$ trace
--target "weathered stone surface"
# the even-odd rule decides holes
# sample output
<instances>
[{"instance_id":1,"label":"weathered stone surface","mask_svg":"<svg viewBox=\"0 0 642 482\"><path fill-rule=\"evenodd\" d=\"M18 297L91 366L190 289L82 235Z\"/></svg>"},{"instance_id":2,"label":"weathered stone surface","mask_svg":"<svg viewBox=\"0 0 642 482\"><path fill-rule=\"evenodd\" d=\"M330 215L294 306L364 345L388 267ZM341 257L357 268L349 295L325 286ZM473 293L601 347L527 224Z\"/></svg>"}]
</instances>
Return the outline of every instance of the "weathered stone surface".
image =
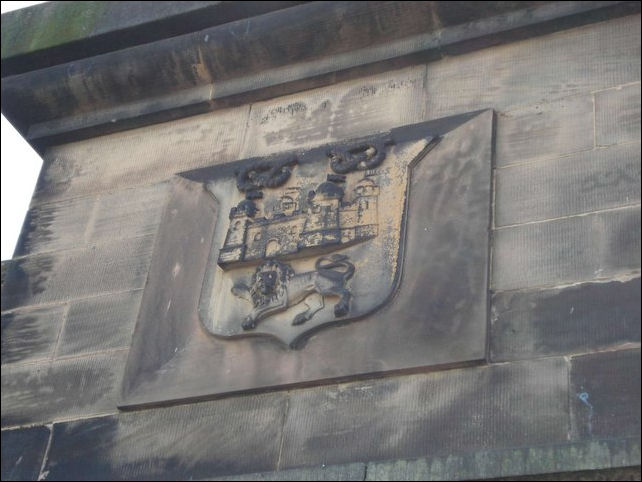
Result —
<instances>
[{"instance_id":1,"label":"weathered stone surface","mask_svg":"<svg viewBox=\"0 0 642 482\"><path fill-rule=\"evenodd\" d=\"M30 209L26 216L22 231L15 250L15 256L83 247L86 241L85 234L89 220L93 212L96 201L95 197L85 197L67 200L61 202L44 204Z\"/></svg>"},{"instance_id":2,"label":"weathered stone surface","mask_svg":"<svg viewBox=\"0 0 642 482\"><path fill-rule=\"evenodd\" d=\"M589 94L566 97L552 102L541 102L499 114L497 120L496 165L503 166L527 162L538 159L556 158L566 154L590 149L594 147L593 128L593 100Z\"/></svg>"},{"instance_id":3,"label":"weathered stone surface","mask_svg":"<svg viewBox=\"0 0 642 482\"><path fill-rule=\"evenodd\" d=\"M511 477L503 480L579 480L629 480L638 480L634 476L639 473L639 467L630 467L640 463L640 443L638 437L616 440L612 439L587 441L540 446L535 448L511 448L500 450L485 450L416 459L408 459L346 464L339 464L264 472L217 476L214 470L204 480L236 481L289 480L464 480L484 478ZM136 475L141 478L155 470L142 471ZM619 468L600 469L606 465Z\"/></svg>"},{"instance_id":4,"label":"weathered stone surface","mask_svg":"<svg viewBox=\"0 0 642 482\"><path fill-rule=\"evenodd\" d=\"M425 454L444 455L492 447L496 448L558 443L566 441L568 424L567 401L567 371L565 361L559 357L542 360L407 376L292 392L284 432L281 468L343 463L358 460L372 460L421 456Z\"/></svg>"},{"instance_id":5,"label":"weathered stone surface","mask_svg":"<svg viewBox=\"0 0 642 482\"><path fill-rule=\"evenodd\" d=\"M224 25L168 38L75 62L71 70L64 64L3 78L5 109L22 129L34 123L28 134L34 138L85 130L89 135L192 114L217 105L235 105L287 94L334 82L339 77L352 77L462 53L492 45L638 12L640 7L636 2L556 2L538 3L506 2L498 4L457 4L457 9L443 4L407 2L343 2L327 5L308 2L293 8L241 20Z\"/></svg>"},{"instance_id":6,"label":"weathered stone surface","mask_svg":"<svg viewBox=\"0 0 642 482\"><path fill-rule=\"evenodd\" d=\"M162 213L165 207L168 188L167 182L148 186L103 194L99 198L88 236L89 243L104 241L112 241L116 239L156 234Z\"/></svg>"},{"instance_id":7,"label":"weathered stone surface","mask_svg":"<svg viewBox=\"0 0 642 482\"><path fill-rule=\"evenodd\" d=\"M51 254L34 255L16 260L10 265L2 292L2 310L12 309L19 306L70 300L97 295L142 288L145 282L153 245L153 235L149 235L81 249Z\"/></svg>"},{"instance_id":8,"label":"weathered stone surface","mask_svg":"<svg viewBox=\"0 0 642 482\"><path fill-rule=\"evenodd\" d=\"M42 426L23 429L1 431L1 478L3 481L14 480L37 480L39 475L44 455L50 436L50 428Z\"/></svg>"},{"instance_id":9,"label":"weathered stone surface","mask_svg":"<svg viewBox=\"0 0 642 482\"><path fill-rule=\"evenodd\" d=\"M558 473L554 473L543 475L510 477L510 479L497 479L504 480L520 481L524 480L543 481L610 481L614 480L623 481L638 481L641 479L640 474L640 466L614 469L601 469L582 471Z\"/></svg>"},{"instance_id":10,"label":"weathered stone surface","mask_svg":"<svg viewBox=\"0 0 642 482\"><path fill-rule=\"evenodd\" d=\"M384 132L400 125L414 123L423 120L425 98L423 85L425 73L425 66L418 66L353 81L345 82L328 87L252 105L242 157L250 157L269 154L291 149L312 147L336 141Z\"/></svg>"},{"instance_id":11,"label":"weathered stone surface","mask_svg":"<svg viewBox=\"0 0 642 482\"><path fill-rule=\"evenodd\" d=\"M208 476L273 470L277 468L281 434L281 425L287 408L284 394L267 394L239 398L120 414L114 416L55 424L51 447L44 470L48 472L48 479L59 480L117 479L166 480L202 479Z\"/></svg>"},{"instance_id":12,"label":"weathered stone surface","mask_svg":"<svg viewBox=\"0 0 642 482\"><path fill-rule=\"evenodd\" d=\"M156 238L154 262L149 271L149 283L144 291L138 319L152 322L137 324L123 385L123 393L128 394L137 386L157 379L157 369L162 366L170 367L173 358L182 355L191 334L187 327L191 326L197 329L195 336L211 343L209 338L200 325L197 311L208 255L212 241L213 227L218 216L218 202L199 184L178 177L173 183L171 197L163 216L163 228ZM180 386L161 382L164 392L187 397L195 394ZM189 385L196 376L189 371L181 373L180 378ZM208 369L208 382L211 386L213 372Z\"/></svg>"},{"instance_id":13,"label":"weathered stone surface","mask_svg":"<svg viewBox=\"0 0 642 482\"><path fill-rule=\"evenodd\" d=\"M20 238L17 244L15 255L20 256L85 247L100 242L112 242L119 239L146 235L155 233L164 207L167 190L167 183L161 183L148 186L109 192L99 196L82 196L51 203L39 204L28 211Z\"/></svg>"},{"instance_id":14,"label":"weathered stone surface","mask_svg":"<svg viewBox=\"0 0 642 482\"><path fill-rule=\"evenodd\" d=\"M599 146L640 140L641 118L641 87L639 82L635 84L606 90L595 93L595 118L596 144Z\"/></svg>"},{"instance_id":15,"label":"weathered stone surface","mask_svg":"<svg viewBox=\"0 0 642 482\"><path fill-rule=\"evenodd\" d=\"M44 153L45 165L34 195L36 203L124 188L151 184L167 180L176 172L238 159L243 139L242 133L245 128L249 106L190 117L171 123L164 123L100 137L89 140L55 146Z\"/></svg>"},{"instance_id":16,"label":"weathered stone surface","mask_svg":"<svg viewBox=\"0 0 642 482\"><path fill-rule=\"evenodd\" d=\"M617 281L598 283L589 283L557 289L501 292L493 295L491 313L490 355L493 362L577 352L595 351L625 343L640 343L640 277L629 281Z\"/></svg>"},{"instance_id":17,"label":"weathered stone surface","mask_svg":"<svg viewBox=\"0 0 642 482\"><path fill-rule=\"evenodd\" d=\"M2 427L37 423L44 423L56 420L108 413L113 413L116 409L116 394L120 383L126 357L126 350L109 354L75 358L47 363L20 365L6 365L2 367Z\"/></svg>"},{"instance_id":18,"label":"weathered stone surface","mask_svg":"<svg viewBox=\"0 0 642 482\"><path fill-rule=\"evenodd\" d=\"M2 313L1 358L2 364L26 362L52 358L60 330L66 311L66 305L57 305Z\"/></svg>"},{"instance_id":19,"label":"weathered stone surface","mask_svg":"<svg viewBox=\"0 0 642 482\"><path fill-rule=\"evenodd\" d=\"M138 290L86 299L70 303L64 327L60 335L59 345L56 355L61 356L79 355L104 350L123 348L129 348L132 333L140 304L142 291Z\"/></svg>"},{"instance_id":20,"label":"weathered stone surface","mask_svg":"<svg viewBox=\"0 0 642 482\"><path fill-rule=\"evenodd\" d=\"M586 215L499 229L494 232L492 287L496 290L507 290L549 285L558 285L572 282L611 278L623 274L640 271L640 206Z\"/></svg>"},{"instance_id":21,"label":"weathered stone surface","mask_svg":"<svg viewBox=\"0 0 642 482\"><path fill-rule=\"evenodd\" d=\"M413 460L398 460L367 463L366 481L386 480L484 480L510 476L510 480L579 480L575 478L564 478L564 472L583 470L591 470L590 474L597 475L594 470L607 466L626 467L638 464L640 459L640 445L639 438L617 440L610 439L548 445L530 448L511 448L503 450L485 450L457 455L453 454L441 457L430 457ZM629 480L629 479L588 478L582 480ZM613 469L612 474L623 473L627 469ZM539 474L532 477L525 474Z\"/></svg>"},{"instance_id":22,"label":"weathered stone surface","mask_svg":"<svg viewBox=\"0 0 642 482\"><path fill-rule=\"evenodd\" d=\"M571 435L574 439L635 436L639 436L641 429L640 349L612 351L575 357L571 361L570 388Z\"/></svg>"},{"instance_id":23,"label":"weathered stone surface","mask_svg":"<svg viewBox=\"0 0 642 482\"><path fill-rule=\"evenodd\" d=\"M428 64L426 83L426 118L431 119L484 108L491 108L502 111L538 104L544 100L551 102L571 96L640 80L640 15L631 15L626 17L583 27L567 30L558 34L535 38L448 58ZM608 61L604 58L603 52L608 52Z\"/></svg>"},{"instance_id":24,"label":"weathered stone surface","mask_svg":"<svg viewBox=\"0 0 642 482\"><path fill-rule=\"evenodd\" d=\"M270 481L364 481L366 470L366 463L352 463L354 464L335 465L307 468L283 470L268 472L207 478L207 480L226 481L261 481L265 480Z\"/></svg>"},{"instance_id":25,"label":"weathered stone surface","mask_svg":"<svg viewBox=\"0 0 642 482\"><path fill-rule=\"evenodd\" d=\"M271 14L191 35L185 44L179 32L166 30L168 44L140 46L151 55L140 61L116 42L104 46L120 52L62 65L40 71L38 83L16 75L4 90L7 72L3 61L3 110L15 111L48 158L20 252L25 258L2 264L2 309L14 316L37 313L35 322L3 324L2 422L11 428L56 420L51 456L41 475L59 479L117 478L342 479L438 479L508 477L640 465L639 362L640 274L639 84L640 78L640 15L578 27L577 10L586 9L585 22L599 22L609 10L640 7L638 2L596 2L489 3L307 2L300 10L320 14L290 24ZM298 353L259 337L232 341L210 336L190 309L199 302L212 219L217 216L215 203L199 210L197 190L185 194L188 215L170 222L168 232L158 232L170 178L178 172L223 165L249 155L308 148L413 123L488 107L498 112L495 177L474 173L454 155L444 169L432 162L420 162L408 202L408 238L401 288L380 316L313 333ZM136 383L124 405L139 405L137 411L116 413L115 398L132 327L143 292L150 329L133 345ZM482 328L466 330L472 303L487 317L488 276L493 276L495 318ZM71 308L55 354L51 349L59 321L48 324L46 309ZM496 190L492 211L474 186L481 179ZM480 145L466 130L451 149L459 153ZM147 272L154 242L157 250L169 244L175 249ZM483 274L466 269L465 259L495 259ZM180 115L224 107L230 110L174 121ZM247 389L281 391L264 395L228 393ZM491 217L496 228L493 245L486 244ZM179 402L184 404L163 410L146 404ZM483 300L474 296L480 279L486 281ZM381 330L372 335L361 332L372 321ZM202 402L215 393L226 393L227 400ZM477 198L476 208L466 209L465 197ZM74 17L66 33L72 33L81 20ZM16 87L28 98L10 95ZM124 131L151 122L156 126Z\"/></svg>"},{"instance_id":26,"label":"weathered stone surface","mask_svg":"<svg viewBox=\"0 0 642 482\"><path fill-rule=\"evenodd\" d=\"M2 23L2 64L3 76L62 63L154 41L164 37L177 35L292 6L302 2L283 1L273 2L244 2L231 4L226 2L184 1L153 4L142 2L130 2L126 4L106 2L54 3L43 4L37 8L21 9L3 14Z\"/></svg>"},{"instance_id":27,"label":"weathered stone surface","mask_svg":"<svg viewBox=\"0 0 642 482\"><path fill-rule=\"evenodd\" d=\"M404 255L405 259L397 293L376 311L350 323L339 323L322 330L312 331L292 348L285 349L282 342L270 338L247 335L237 339L221 339L225 333L211 336L203 327L209 313L195 313L199 297L211 300L216 286L203 281L207 264L216 267L219 246L213 246L216 211L206 205L212 200L197 180L207 180L210 170L206 169L184 173L185 178L195 180L174 195L157 239L157 244L128 363L121 406L130 406L257 389L331 380L339 377L372 375L393 370L471 362L485 358L488 308L487 271L490 216L490 180L493 126L493 112L485 111L459 117L395 129L390 132L402 151L427 135L443 137L424 157L416 153L410 178L406 212L405 241L396 245L392 242L386 256ZM233 173L238 165L219 167ZM318 148L322 155L335 145ZM236 318L241 325L247 313ZM362 253L365 261L373 250ZM226 287L232 297L231 283Z\"/></svg>"},{"instance_id":28,"label":"weathered stone surface","mask_svg":"<svg viewBox=\"0 0 642 482\"><path fill-rule=\"evenodd\" d=\"M496 226L501 226L548 219L640 203L641 168L640 143L636 143L623 146L616 146L577 154L561 159L538 162L526 165L496 170L496 200L495 204Z\"/></svg>"}]
</instances>

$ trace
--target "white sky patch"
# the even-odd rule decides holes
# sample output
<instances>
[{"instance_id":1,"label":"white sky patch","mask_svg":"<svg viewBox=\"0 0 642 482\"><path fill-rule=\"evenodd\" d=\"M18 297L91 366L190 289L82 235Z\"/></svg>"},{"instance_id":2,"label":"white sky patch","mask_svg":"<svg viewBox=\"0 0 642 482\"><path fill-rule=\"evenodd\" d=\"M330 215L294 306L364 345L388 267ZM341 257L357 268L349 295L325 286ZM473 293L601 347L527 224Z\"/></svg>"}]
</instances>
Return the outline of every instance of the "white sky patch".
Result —
<instances>
[{"instance_id":1,"label":"white sky patch","mask_svg":"<svg viewBox=\"0 0 642 482\"><path fill-rule=\"evenodd\" d=\"M4 13L15 10L43 3L47 3L44 1L2 1L0 3L1 9L1 13Z\"/></svg>"},{"instance_id":2,"label":"white sky patch","mask_svg":"<svg viewBox=\"0 0 642 482\"><path fill-rule=\"evenodd\" d=\"M1 260L11 259L24 219L28 209L42 163L41 158L2 115L1 120L1 160L0 164L1 170L0 180L1 184Z\"/></svg>"},{"instance_id":3,"label":"white sky patch","mask_svg":"<svg viewBox=\"0 0 642 482\"><path fill-rule=\"evenodd\" d=\"M1 187L0 191L1 195L1 225L0 230L1 236L1 260L11 259L25 217L42 163L41 158L18 133L8 121L2 115L0 128L1 146L0 177ZM0 4L2 13L46 2L2 1Z\"/></svg>"}]
</instances>

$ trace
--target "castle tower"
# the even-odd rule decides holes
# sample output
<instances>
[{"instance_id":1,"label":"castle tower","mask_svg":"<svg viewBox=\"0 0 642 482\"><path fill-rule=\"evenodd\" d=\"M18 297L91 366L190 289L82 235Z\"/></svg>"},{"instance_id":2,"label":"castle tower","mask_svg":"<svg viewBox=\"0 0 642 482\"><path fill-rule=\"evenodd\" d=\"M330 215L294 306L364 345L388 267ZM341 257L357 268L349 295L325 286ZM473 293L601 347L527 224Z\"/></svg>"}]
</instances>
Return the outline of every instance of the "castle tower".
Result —
<instances>
[{"instance_id":1,"label":"castle tower","mask_svg":"<svg viewBox=\"0 0 642 482\"><path fill-rule=\"evenodd\" d=\"M339 243L341 240L339 211L344 192L343 188L331 181L326 181L318 186L316 192L311 192L311 196L309 202L308 215L301 236L300 247L304 248Z\"/></svg>"},{"instance_id":2,"label":"castle tower","mask_svg":"<svg viewBox=\"0 0 642 482\"><path fill-rule=\"evenodd\" d=\"M284 194L280 200L280 212L287 216L291 216L296 214L300 212L300 205L301 189L298 187L290 187L285 190Z\"/></svg>"},{"instance_id":3,"label":"castle tower","mask_svg":"<svg viewBox=\"0 0 642 482\"><path fill-rule=\"evenodd\" d=\"M378 202L379 188L373 180L366 177L359 181L354 188L355 197L354 204L357 210L356 217L357 230L356 237L369 236L376 235L378 219Z\"/></svg>"},{"instance_id":4,"label":"castle tower","mask_svg":"<svg viewBox=\"0 0 642 482\"><path fill-rule=\"evenodd\" d=\"M254 202L248 199L244 199L235 207L231 209L229 217L230 221L229 226L224 245L219 254L218 264L222 266L231 263L243 260L245 254L246 236L248 225L251 224L251 220L257 212L257 208Z\"/></svg>"}]
</instances>

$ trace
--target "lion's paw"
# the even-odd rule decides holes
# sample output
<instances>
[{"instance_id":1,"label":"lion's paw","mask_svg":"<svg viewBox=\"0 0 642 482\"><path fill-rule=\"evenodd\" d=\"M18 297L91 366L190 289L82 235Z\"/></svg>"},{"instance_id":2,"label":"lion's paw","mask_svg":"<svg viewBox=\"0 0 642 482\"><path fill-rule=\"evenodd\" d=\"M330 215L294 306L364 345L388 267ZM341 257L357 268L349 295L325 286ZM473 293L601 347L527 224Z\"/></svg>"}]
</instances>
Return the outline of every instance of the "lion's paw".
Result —
<instances>
[{"instance_id":1,"label":"lion's paw","mask_svg":"<svg viewBox=\"0 0 642 482\"><path fill-rule=\"evenodd\" d=\"M304 323L308 320L306 313L300 313L296 315L292 323L293 326L300 325Z\"/></svg>"},{"instance_id":2,"label":"lion's paw","mask_svg":"<svg viewBox=\"0 0 642 482\"><path fill-rule=\"evenodd\" d=\"M334 307L334 313L336 317L340 317L344 316L348 313L349 309L348 304L343 302L338 302Z\"/></svg>"},{"instance_id":3,"label":"lion's paw","mask_svg":"<svg viewBox=\"0 0 642 482\"><path fill-rule=\"evenodd\" d=\"M248 330L253 329L256 327L256 323L253 319L249 318L248 318L242 323L242 327L244 330Z\"/></svg>"}]
</instances>

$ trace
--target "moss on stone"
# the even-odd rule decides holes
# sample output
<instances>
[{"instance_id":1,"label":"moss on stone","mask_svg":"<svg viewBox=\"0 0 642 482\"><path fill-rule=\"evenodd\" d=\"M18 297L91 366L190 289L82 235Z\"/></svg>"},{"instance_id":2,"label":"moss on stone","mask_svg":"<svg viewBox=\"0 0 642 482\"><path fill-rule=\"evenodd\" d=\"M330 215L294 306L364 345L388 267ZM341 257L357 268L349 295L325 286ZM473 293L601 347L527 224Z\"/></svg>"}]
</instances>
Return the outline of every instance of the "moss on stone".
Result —
<instances>
[{"instance_id":1,"label":"moss on stone","mask_svg":"<svg viewBox=\"0 0 642 482\"><path fill-rule=\"evenodd\" d=\"M73 2L56 2L14 11L2 16L1 55L2 59L49 48L85 38L92 35L97 23L108 7L108 2L100 1L75 1Z\"/></svg>"}]
</instances>

